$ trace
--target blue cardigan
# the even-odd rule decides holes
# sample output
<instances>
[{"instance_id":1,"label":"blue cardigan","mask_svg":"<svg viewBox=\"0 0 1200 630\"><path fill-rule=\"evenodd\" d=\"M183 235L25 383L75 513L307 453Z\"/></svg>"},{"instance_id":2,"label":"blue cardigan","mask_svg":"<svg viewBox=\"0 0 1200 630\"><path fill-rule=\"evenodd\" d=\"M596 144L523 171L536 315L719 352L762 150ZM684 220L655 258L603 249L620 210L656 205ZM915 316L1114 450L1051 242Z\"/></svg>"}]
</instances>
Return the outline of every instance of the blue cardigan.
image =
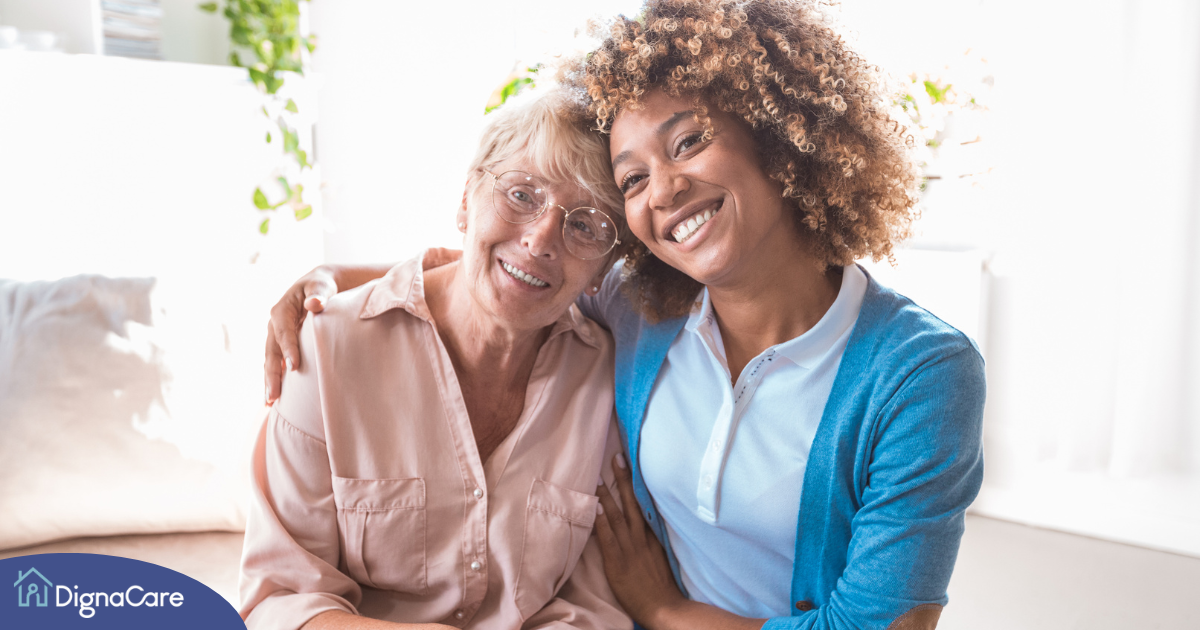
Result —
<instances>
[{"instance_id":1,"label":"blue cardigan","mask_svg":"<svg viewBox=\"0 0 1200 630\"><path fill-rule=\"evenodd\" d=\"M868 273L869 284L813 442L803 482L791 590L795 606L790 616L770 619L763 629L886 629L907 612L945 605L947 588L964 529L964 513L979 491L983 474L981 435L985 390L984 361L971 339L899 294L878 284ZM620 266L609 273L599 296L578 302L584 313L612 331L616 344L616 405L638 501L645 518L665 548L678 584L680 571L663 522L646 487L639 464L640 435L651 390L670 346L686 322L686 316L651 324L636 313L620 288Z\"/></svg>"}]
</instances>

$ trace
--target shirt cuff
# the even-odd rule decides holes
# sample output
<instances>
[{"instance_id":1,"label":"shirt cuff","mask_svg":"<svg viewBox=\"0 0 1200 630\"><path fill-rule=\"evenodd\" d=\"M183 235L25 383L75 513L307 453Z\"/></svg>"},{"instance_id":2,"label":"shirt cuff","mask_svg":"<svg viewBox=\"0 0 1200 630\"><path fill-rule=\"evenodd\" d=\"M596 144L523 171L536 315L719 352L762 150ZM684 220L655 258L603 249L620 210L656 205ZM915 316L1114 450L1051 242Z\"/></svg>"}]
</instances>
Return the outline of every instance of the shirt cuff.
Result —
<instances>
[{"instance_id":1,"label":"shirt cuff","mask_svg":"<svg viewBox=\"0 0 1200 630\"><path fill-rule=\"evenodd\" d=\"M314 617L326 611L338 610L357 615L356 609L345 600L335 595L324 593L280 593L271 596L258 603L245 619L247 630L263 629L298 630Z\"/></svg>"}]
</instances>

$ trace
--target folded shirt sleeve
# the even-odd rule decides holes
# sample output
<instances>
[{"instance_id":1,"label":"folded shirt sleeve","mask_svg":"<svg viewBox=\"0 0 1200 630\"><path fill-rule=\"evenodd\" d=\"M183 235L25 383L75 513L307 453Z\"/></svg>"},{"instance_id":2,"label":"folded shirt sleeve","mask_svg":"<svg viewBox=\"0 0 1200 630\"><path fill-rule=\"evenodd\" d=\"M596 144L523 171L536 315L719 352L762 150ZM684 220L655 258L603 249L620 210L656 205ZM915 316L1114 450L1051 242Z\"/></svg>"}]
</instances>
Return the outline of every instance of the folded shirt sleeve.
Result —
<instances>
[{"instance_id":1,"label":"folded shirt sleeve","mask_svg":"<svg viewBox=\"0 0 1200 630\"><path fill-rule=\"evenodd\" d=\"M304 360L299 371L288 373L281 398L270 411L257 439L253 457L253 486L238 587L242 602L240 612L248 628L288 629L301 627L313 617L331 609L357 614L356 607L361 600L361 589L355 581L339 570L339 539L329 460L322 433L311 326L306 325L300 335ZM296 416L292 422L282 414L286 413Z\"/></svg>"}]
</instances>

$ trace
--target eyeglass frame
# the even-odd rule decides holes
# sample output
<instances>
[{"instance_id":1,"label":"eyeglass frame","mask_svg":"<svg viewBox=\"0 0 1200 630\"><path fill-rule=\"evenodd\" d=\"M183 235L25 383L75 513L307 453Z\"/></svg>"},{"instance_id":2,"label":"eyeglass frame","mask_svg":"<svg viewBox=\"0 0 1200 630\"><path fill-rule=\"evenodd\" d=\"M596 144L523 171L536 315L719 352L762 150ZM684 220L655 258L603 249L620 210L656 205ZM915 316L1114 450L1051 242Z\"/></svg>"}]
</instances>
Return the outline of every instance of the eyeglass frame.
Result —
<instances>
[{"instance_id":1,"label":"eyeglass frame","mask_svg":"<svg viewBox=\"0 0 1200 630\"><path fill-rule=\"evenodd\" d=\"M500 177L509 173L521 173L540 180L545 181L535 174L517 169L510 169L497 175L486 169L480 167L480 170L493 178L492 194L490 196L490 201L494 213L505 222L514 225L526 225L535 222L543 216L551 205L564 210L564 220L562 230L562 235L564 246L571 255L580 260L596 260L611 253L622 242L619 237L620 230L615 226L619 225L606 211L590 206L582 206L569 210L560 204L552 204L548 194L540 210L527 221L517 222L507 219L499 210L495 201L496 190ZM614 225L615 234L613 242L606 251L591 258L583 258L571 251L567 243L565 218L575 212L584 209L589 209L600 213Z\"/></svg>"}]
</instances>

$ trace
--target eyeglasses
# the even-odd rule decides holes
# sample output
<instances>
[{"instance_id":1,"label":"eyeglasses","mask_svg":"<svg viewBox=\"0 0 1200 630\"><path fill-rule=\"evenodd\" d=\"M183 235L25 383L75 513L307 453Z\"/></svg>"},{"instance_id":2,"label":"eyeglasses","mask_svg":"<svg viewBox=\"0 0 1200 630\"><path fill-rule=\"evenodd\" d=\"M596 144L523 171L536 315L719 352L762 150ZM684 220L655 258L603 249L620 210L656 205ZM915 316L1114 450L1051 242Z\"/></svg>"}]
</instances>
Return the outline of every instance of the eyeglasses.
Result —
<instances>
[{"instance_id":1,"label":"eyeglasses","mask_svg":"<svg viewBox=\"0 0 1200 630\"><path fill-rule=\"evenodd\" d=\"M513 170L497 175L482 169L494 179L492 198L493 209L500 218L511 224L527 224L536 221L552 205L564 210L563 238L567 251L579 259L589 260L601 257L612 251L619 242L617 225L606 213L595 208L581 207L569 211L559 204L550 204L546 184L541 178L526 172Z\"/></svg>"}]
</instances>

